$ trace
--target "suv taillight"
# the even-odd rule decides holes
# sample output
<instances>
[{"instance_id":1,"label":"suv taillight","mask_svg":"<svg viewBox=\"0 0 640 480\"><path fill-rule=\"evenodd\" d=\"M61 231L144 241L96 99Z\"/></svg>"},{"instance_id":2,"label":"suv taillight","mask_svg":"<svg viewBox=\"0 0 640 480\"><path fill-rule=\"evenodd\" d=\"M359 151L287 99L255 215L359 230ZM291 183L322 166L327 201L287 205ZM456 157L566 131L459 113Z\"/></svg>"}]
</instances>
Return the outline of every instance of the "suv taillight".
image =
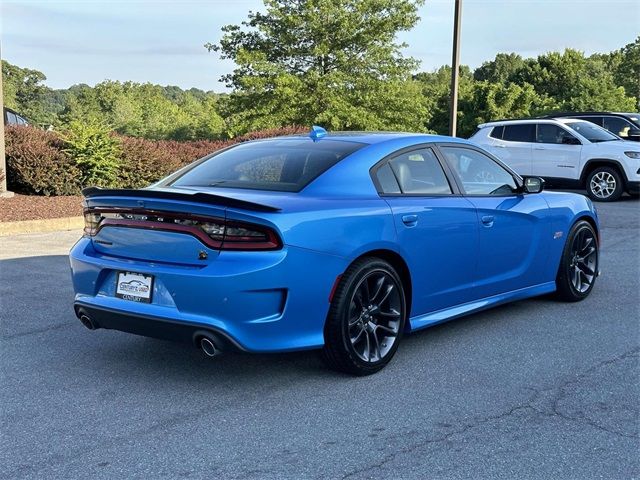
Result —
<instances>
[{"instance_id":1,"label":"suv taillight","mask_svg":"<svg viewBox=\"0 0 640 480\"><path fill-rule=\"evenodd\" d=\"M276 232L266 226L245 222L228 221L218 218L197 216L172 212L123 209L111 209L89 208L84 210L85 234L89 236L95 236L103 227L112 226L158 230L189 234L197 238L203 243L211 248L225 250L275 250L282 247L282 243Z\"/></svg>"}]
</instances>

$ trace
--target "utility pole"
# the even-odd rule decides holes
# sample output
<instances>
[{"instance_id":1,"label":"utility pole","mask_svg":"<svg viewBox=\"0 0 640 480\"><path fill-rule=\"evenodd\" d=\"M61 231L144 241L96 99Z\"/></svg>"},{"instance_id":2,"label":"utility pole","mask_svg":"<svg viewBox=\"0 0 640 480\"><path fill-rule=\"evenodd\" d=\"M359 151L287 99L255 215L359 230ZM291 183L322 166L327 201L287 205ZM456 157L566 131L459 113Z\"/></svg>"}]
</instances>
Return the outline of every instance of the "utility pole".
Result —
<instances>
[{"instance_id":1,"label":"utility pole","mask_svg":"<svg viewBox=\"0 0 640 480\"><path fill-rule=\"evenodd\" d=\"M453 40L452 67L451 73L450 116L449 135L455 137L457 129L457 114L458 94L459 72L459 67L460 61L459 57L460 51L459 43L460 37L460 30L462 7L462 0L455 0Z\"/></svg>"},{"instance_id":2,"label":"utility pole","mask_svg":"<svg viewBox=\"0 0 640 480\"><path fill-rule=\"evenodd\" d=\"M3 96L2 75L0 71L0 146L0 198L12 197L13 193L7 191L6 177L7 175L5 154L4 125L4 107ZM0 69L1 71L1 57L2 59L1 50L1 42L0 45Z\"/></svg>"}]
</instances>

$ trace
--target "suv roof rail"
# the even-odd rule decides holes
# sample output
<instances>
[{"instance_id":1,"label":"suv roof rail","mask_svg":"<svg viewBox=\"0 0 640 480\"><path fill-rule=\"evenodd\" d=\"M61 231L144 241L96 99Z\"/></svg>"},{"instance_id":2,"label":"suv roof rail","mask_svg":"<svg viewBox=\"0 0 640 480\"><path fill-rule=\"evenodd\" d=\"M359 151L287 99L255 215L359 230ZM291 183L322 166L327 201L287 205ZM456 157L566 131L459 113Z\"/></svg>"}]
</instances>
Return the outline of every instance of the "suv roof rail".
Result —
<instances>
[{"instance_id":1,"label":"suv roof rail","mask_svg":"<svg viewBox=\"0 0 640 480\"><path fill-rule=\"evenodd\" d=\"M483 124L496 123L500 122L515 121L532 120L535 120L542 117L521 117L519 118L508 118L491 120L481 123Z\"/></svg>"},{"instance_id":2,"label":"suv roof rail","mask_svg":"<svg viewBox=\"0 0 640 480\"><path fill-rule=\"evenodd\" d=\"M570 116L577 116L598 115L606 115L621 116L625 116L625 114L617 112L603 111L585 111L579 112L570 111L566 112L555 112L539 117L540 118L550 118Z\"/></svg>"}]
</instances>

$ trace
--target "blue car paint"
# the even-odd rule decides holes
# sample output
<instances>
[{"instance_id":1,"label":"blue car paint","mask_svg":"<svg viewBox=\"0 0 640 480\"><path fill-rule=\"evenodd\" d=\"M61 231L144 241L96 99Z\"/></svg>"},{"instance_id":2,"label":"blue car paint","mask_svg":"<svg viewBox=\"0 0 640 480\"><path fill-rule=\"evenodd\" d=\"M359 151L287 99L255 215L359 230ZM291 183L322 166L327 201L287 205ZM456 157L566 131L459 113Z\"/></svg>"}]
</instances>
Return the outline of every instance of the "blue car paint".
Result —
<instances>
[{"instance_id":1,"label":"blue car paint","mask_svg":"<svg viewBox=\"0 0 640 480\"><path fill-rule=\"evenodd\" d=\"M589 218L597 227L597 217L590 201L581 195L544 192L539 194L486 197L466 196L380 197L368 172L378 161L400 149L426 143L451 142L469 144L464 140L428 135L394 134L354 134L330 138L369 144L336 164L298 193L219 188L176 188L170 190L186 192L204 191L279 208L279 212L259 212L187 201L144 199L145 208L218 217L261 224L275 229L285 243L281 250L252 252L219 251L206 247L194 237L179 233L115 227L103 228L94 238L82 238L69 253L77 304L210 327L225 334L244 350L258 352L298 350L323 346L323 326L329 309L329 296L336 280L356 258L378 249L396 253L409 267L412 293L409 329L414 330L503 303L553 291L560 257L570 227L580 218ZM115 274L121 270L153 275L155 279L152 304L137 303L115 297ZM87 206L137 207L138 197L88 197ZM407 215L416 216L417 224L407 226L402 218ZM490 226L482 222L486 216L494 216ZM197 257L201 250L208 254L204 261Z\"/></svg>"}]
</instances>

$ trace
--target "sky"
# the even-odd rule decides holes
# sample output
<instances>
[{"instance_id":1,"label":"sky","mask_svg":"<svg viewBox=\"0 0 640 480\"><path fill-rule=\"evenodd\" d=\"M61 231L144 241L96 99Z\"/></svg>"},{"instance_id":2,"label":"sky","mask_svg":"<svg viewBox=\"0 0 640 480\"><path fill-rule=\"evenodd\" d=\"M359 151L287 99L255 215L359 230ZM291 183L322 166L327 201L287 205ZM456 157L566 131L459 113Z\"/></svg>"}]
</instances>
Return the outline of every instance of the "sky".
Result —
<instances>
[{"instance_id":1,"label":"sky","mask_svg":"<svg viewBox=\"0 0 640 480\"><path fill-rule=\"evenodd\" d=\"M233 70L233 62L221 60L203 47L205 43L220 40L222 25L238 24L245 19L249 10L259 10L264 6L261 0L110 0L0 0L0 33L2 58L16 65L40 70L47 75L46 84L54 88L65 88L78 83L93 85L106 79L142 82L218 91L226 91L218 77ZM640 33L640 0L463 0L461 40L461 63L476 67L493 58L498 52L515 52L528 57L569 47L591 53L612 51L634 41ZM421 71L431 71L451 61L453 14L453 0L428 0L420 9L421 20L412 31L400 33L399 40L409 44L404 53L421 61Z\"/></svg>"}]
</instances>

